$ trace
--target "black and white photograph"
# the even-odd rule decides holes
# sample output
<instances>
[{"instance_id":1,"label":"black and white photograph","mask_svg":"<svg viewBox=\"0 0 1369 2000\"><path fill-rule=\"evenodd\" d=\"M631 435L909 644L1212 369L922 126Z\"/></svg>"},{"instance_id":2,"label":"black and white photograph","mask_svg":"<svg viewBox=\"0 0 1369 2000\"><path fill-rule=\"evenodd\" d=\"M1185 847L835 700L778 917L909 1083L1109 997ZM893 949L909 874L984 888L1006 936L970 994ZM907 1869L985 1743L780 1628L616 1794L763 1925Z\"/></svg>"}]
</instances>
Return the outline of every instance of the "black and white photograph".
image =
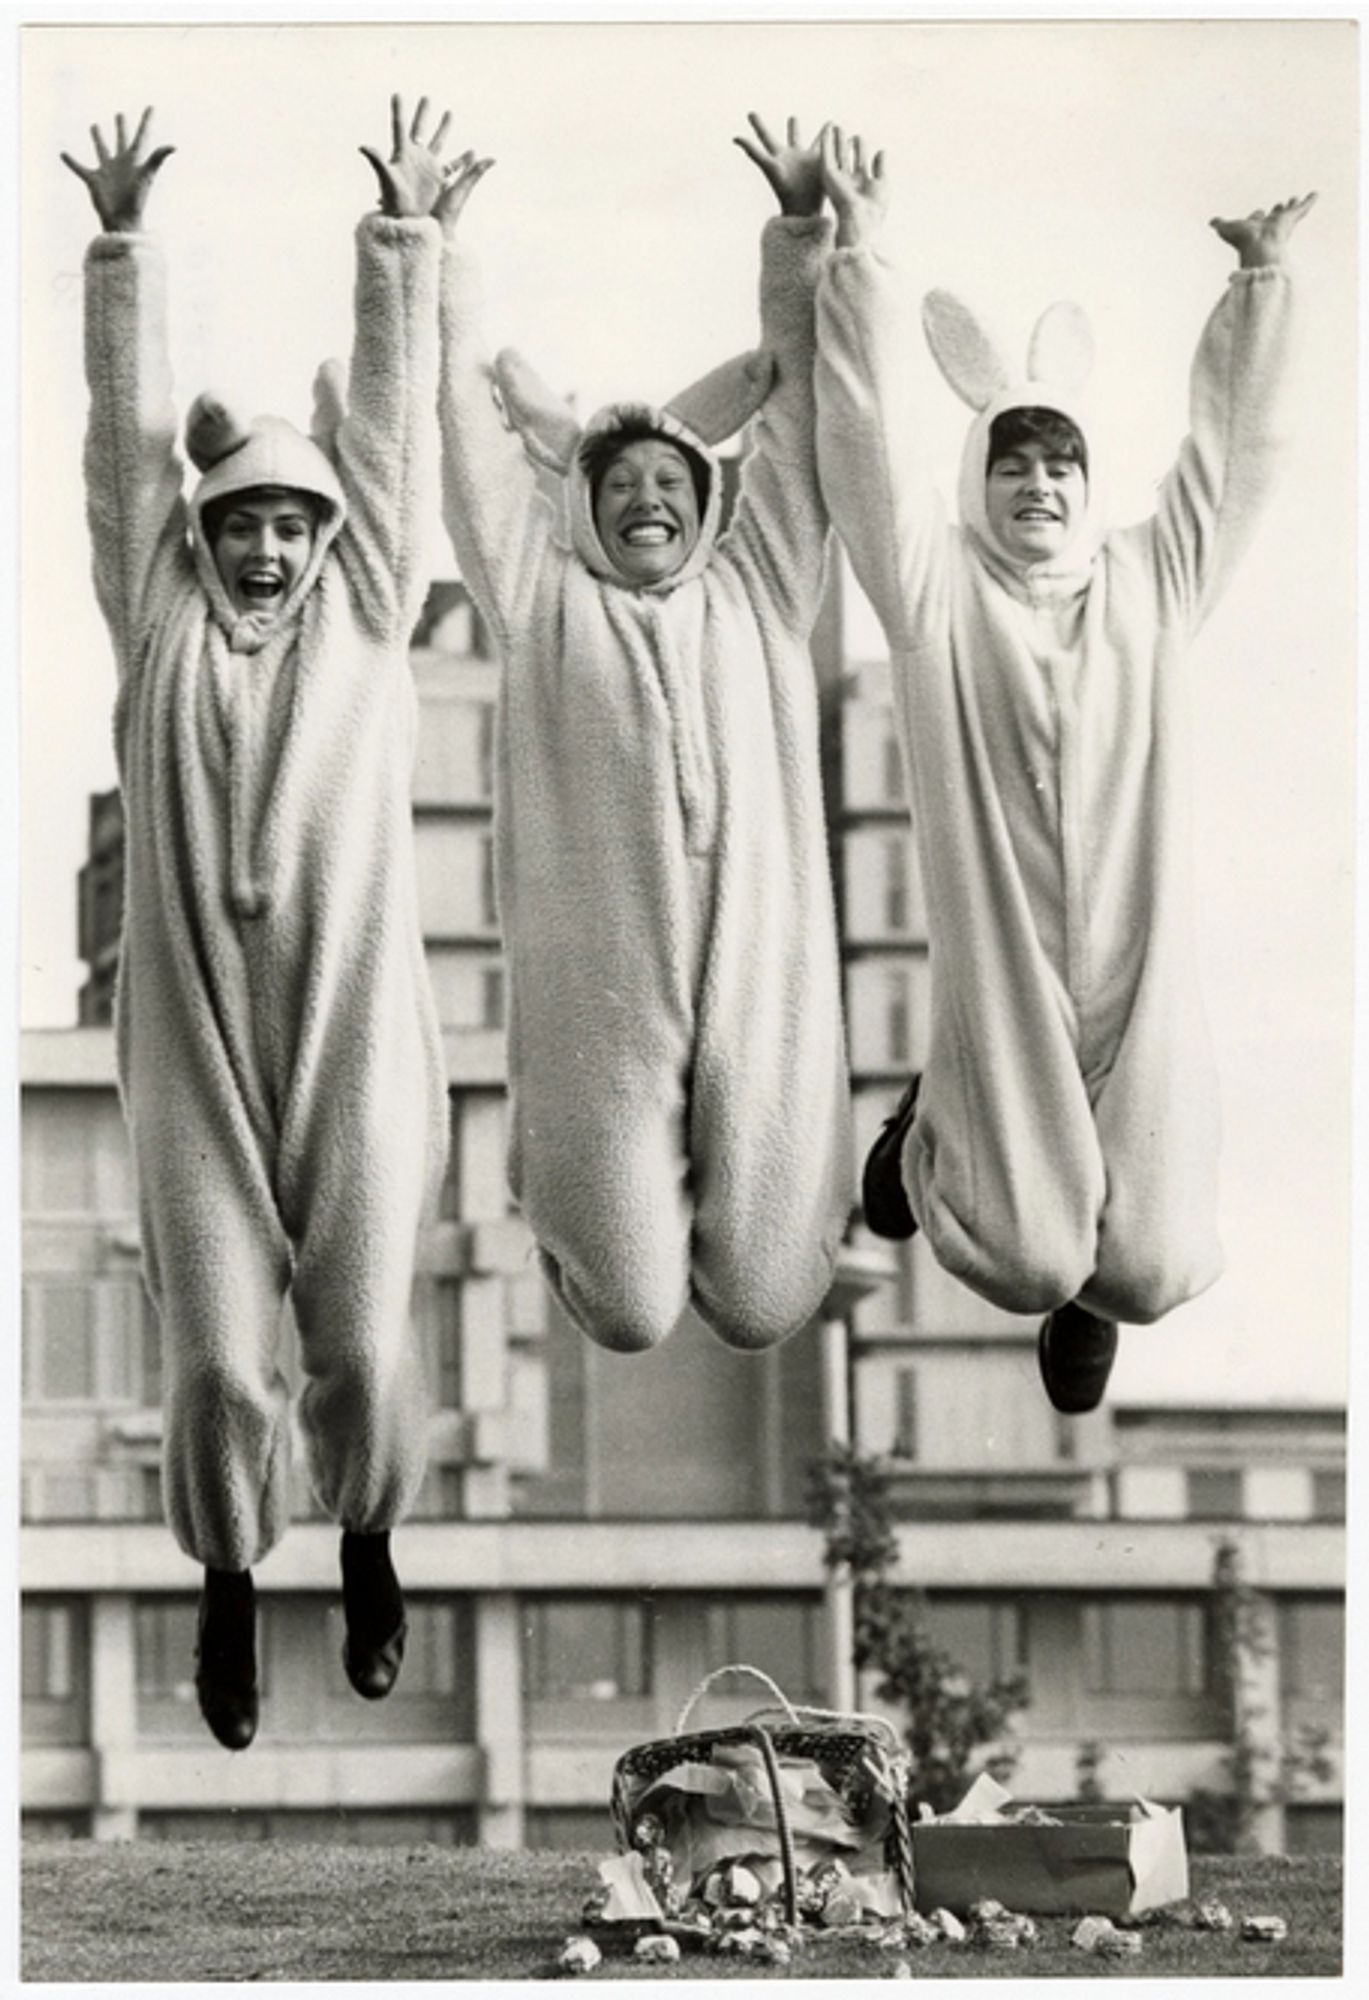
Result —
<instances>
[{"instance_id":1,"label":"black and white photograph","mask_svg":"<svg viewBox=\"0 0 1369 2000\"><path fill-rule=\"evenodd\" d=\"M1341 1978L1354 1968L1354 1808L1347 1730L1347 1446L1355 1277L1360 68L1359 10L1259 13L525 14L5 7L15 90L12 601L13 1213L17 1978L100 1985L612 1979Z\"/></svg>"}]
</instances>

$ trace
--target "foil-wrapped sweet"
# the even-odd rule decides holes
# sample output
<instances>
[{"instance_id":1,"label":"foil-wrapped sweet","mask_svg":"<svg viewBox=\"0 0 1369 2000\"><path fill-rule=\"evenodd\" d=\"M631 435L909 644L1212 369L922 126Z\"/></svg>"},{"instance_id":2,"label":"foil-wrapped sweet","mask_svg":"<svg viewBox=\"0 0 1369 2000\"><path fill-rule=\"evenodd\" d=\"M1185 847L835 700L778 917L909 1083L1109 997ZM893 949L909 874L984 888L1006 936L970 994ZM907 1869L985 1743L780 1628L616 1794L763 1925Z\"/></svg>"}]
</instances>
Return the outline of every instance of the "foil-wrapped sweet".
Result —
<instances>
[{"instance_id":1,"label":"foil-wrapped sweet","mask_svg":"<svg viewBox=\"0 0 1369 2000\"><path fill-rule=\"evenodd\" d=\"M601 1962L602 1954L593 1940L585 1936L575 1936L567 1939L557 1961L563 1971L573 1974L583 1974L595 1970Z\"/></svg>"}]
</instances>

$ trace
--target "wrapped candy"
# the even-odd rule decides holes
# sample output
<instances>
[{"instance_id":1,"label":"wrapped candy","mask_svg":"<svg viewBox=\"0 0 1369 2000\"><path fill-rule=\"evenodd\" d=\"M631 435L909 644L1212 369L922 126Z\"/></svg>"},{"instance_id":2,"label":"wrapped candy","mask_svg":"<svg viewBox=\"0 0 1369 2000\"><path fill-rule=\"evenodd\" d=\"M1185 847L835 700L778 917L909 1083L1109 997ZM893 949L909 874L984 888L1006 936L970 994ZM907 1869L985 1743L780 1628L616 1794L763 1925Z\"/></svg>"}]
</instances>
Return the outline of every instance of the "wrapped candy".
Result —
<instances>
[{"instance_id":1,"label":"wrapped candy","mask_svg":"<svg viewBox=\"0 0 1369 2000\"><path fill-rule=\"evenodd\" d=\"M567 1939L559 1956L558 1963L562 1970L572 1974L584 1974L597 1968L601 1962L602 1954L593 1940L585 1936L575 1936Z\"/></svg>"},{"instance_id":2,"label":"wrapped candy","mask_svg":"<svg viewBox=\"0 0 1369 2000\"><path fill-rule=\"evenodd\" d=\"M1228 1932L1234 1928L1234 1920L1230 1911L1225 1904L1214 1898L1200 1903L1195 1908L1193 1919L1194 1928L1218 1932Z\"/></svg>"},{"instance_id":3,"label":"wrapped candy","mask_svg":"<svg viewBox=\"0 0 1369 2000\"><path fill-rule=\"evenodd\" d=\"M931 1920L942 1940L953 1943L965 1943L967 1936L966 1927L954 1913L944 1908L939 1908L932 1913Z\"/></svg>"},{"instance_id":4,"label":"wrapped candy","mask_svg":"<svg viewBox=\"0 0 1369 2000\"><path fill-rule=\"evenodd\" d=\"M1083 1951L1092 1952L1097 1950L1101 1940L1116 1929L1109 1918L1098 1915L1087 1915L1079 1922L1071 1934L1070 1944Z\"/></svg>"},{"instance_id":5,"label":"wrapped candy","mask_svg":"<svg viewBox=\"0 0 1369 2000\"><path fill-rule=\"evenodd\" d=\"M1143 1940L1139 1932L1114 1928L1099 1939L1096 1949L1098 1956L1117 1958L1138 1957L1143 1953Z\"/></svg>"},{"instance_id":6,"label":"wrapped candy","mask_svg":"<svg viewBox=\"0 0 1369 2000\"><path fill-rule=\"evenodd\" d=\"M1243 1920L1240 1934L1243 1939L1264 1942L1281 1942L1287 1937L1287 1923L1282 1917L1275 1915L1252 1915Z\"/></svg>"},{"instance_id":7,"label":"wrapped candy","mask_svg":"<svg viewBox=\"0 0 1369 2000\"><path fill-rule=\"evenodd\" d=\"M648 1934L639 1938L634 1947L634 1957L645 1962L665 1964L674 1963L680 1959L681 1953L679 1944L675 1938L667 1934Z\"/></svg>"}]
</instances>

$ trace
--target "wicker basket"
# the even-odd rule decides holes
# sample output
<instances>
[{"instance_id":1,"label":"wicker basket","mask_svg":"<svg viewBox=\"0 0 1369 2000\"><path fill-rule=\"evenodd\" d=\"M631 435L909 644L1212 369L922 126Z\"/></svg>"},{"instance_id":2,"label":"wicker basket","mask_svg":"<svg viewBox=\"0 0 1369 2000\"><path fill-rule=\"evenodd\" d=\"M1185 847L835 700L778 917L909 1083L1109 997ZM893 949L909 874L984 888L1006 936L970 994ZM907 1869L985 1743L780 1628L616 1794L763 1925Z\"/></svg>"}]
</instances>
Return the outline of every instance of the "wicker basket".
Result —
<instances>
[{"instance_id":1,"label":"wicker basket","mask_svg":"<svg viewBox=\"0 0 1369 2000\"><path fill-rule=\"evenodd\" d=\"M610 1807L617 1843L624 1852L631 1847L636 1803L648 1786L672 1768L686 1762L710 1763L715 1745L749 1742L759 1750L769 1782L779 1841L786 1921L798 1922L798 1887L792 1835L780 1780L779 1757L811 1759L859 1825L877 1799L889 1808L889 1828L885 1843L886 1863L894 1875L905 1912L914 1908L913 1853L907 1816L908 1758L892 1726L882 1717L859 1713L848 1714L791 1704L774 1682L759 1670L741 1663L720 1667L708 1675L685 1703L671 1736L636 1746L620 1757L614 1769ZM719 1679L728 1674L746 1674L764 1683L774 1701L740 1723L706 1730L686 1728L701 1698Z\"/></svg>"}]
</instances>

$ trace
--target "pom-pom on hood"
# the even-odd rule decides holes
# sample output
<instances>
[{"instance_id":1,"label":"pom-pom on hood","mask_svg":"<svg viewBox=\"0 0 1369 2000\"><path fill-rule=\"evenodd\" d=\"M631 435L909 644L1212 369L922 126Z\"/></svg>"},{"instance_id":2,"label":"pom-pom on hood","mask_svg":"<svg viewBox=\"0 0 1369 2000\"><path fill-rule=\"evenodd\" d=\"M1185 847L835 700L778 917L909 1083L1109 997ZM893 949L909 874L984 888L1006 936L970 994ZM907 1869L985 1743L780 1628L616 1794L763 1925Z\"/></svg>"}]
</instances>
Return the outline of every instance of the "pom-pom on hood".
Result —
<instances>
[{"instance_id":1,"label":"pom-pom on hood","mask_svg":"<svg viewBox=\"0 0 1369 2000\"><path fill-rule=\"evenodd\" d=\"M563 531L576 556L596 578L629 590L665 594L700 574L709 562L717 540L722 508L722 474L715 446L739 431L763 404L775 376L772 356L755 350L722 364L662 406L627 401L604 406L582 428L566 401L554 394L516 350L506 349L495 359L495 389L506 420L519 434L531 461L560 480ZM707 493L695 546L679 568L662 581L645 585L622 575L605 552L595 524L590 478L580 464L580 450L591 437L636 424L694 454L707 468Z\"/></svg>"},{"instance_id":2,"label":"pom-pom on hood","mask_svg":"<svg viewBox=\"0 0 1369 2000\"><path fill-rule=\"evenodd\" d=\"M977 413L964 442L957 499L962 525L995 571L1063 589L1076 587L1085 579L1107 529L1104 470L1082 392L1092 368L1095 346L1084 310L1069 302L1056 302L1039 317L1030 340L1025 374L1013 372L1004 359L1001 346L965 304L947 291L932 291L923 300L923 325L934 359L951 388ZM1086 504L1078 526L1066 547L1046 561L1028 564L1004 551L987 522L986 488L990 431L995 418L1010 410L1032 407L1052 410L1070 418L1085 439L1088 455Z\"/></svg>"},{"instance_id":3,"label":"pom-pom on hood","mask_svg":"<svg viewBox=\"0 0 1369 2000\"><path fill-rule=\"evenodd\" d=\"M263 415L244 420L210 392L197 397L185 420L187 455L202 475L189 500L190 529L198 573L214 611L236 651L254 652L299 609L315 582L328 550L344 522L346 509L343 491L329 454L342 413L339 364L329 363L316 378L313 434L308 437L283 418ZM309 562L279 607L244 614L235 607L220 576L205 525L205 511L235 495L259 488L289 489L307 494L317 503L318 517Z\"/></svg>"}]
</instances>

